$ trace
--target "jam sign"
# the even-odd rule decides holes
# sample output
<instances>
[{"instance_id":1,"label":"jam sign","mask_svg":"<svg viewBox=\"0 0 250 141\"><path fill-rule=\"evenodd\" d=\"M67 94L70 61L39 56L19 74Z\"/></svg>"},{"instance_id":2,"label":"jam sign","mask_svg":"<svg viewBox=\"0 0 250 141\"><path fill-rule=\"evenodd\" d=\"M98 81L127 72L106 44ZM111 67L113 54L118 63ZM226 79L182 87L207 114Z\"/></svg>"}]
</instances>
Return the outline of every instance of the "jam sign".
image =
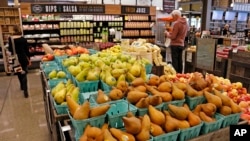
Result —
<instances>
[{"instance_id":1,"label":"jam sign","mask_svg":"<svg viewBox=\"0 0 250 141\"><path fill-rule=\"evenodd\" d=\"M122 14L149 14L150 8L149 7L137 6L122 6L121 11Z\"/></svg>"}]
</instances>

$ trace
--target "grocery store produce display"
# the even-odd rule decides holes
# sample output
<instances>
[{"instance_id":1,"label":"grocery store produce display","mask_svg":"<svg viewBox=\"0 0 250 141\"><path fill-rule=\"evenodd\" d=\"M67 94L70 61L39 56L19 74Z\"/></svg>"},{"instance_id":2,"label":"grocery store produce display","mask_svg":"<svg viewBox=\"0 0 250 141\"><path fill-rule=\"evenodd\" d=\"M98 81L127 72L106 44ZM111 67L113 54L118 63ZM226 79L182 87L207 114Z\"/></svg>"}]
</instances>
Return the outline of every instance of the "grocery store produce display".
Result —
<instances>
[{"instance_id":1,"label":"grocery store produce display","mask_svg":"<svg viewBox=\"0 0 250 141\"><path fill-rule=\"evenodd\" d=\"M183 74L166 74L158 76L153 74L146 74L146 65L151 63L145 58L140 58L121 53L122 49L120 45L116 45L107 49L91 55L87 53L64 57L59 61L48 61L41 64L46 65L55 63L60 66L49 72L45 71L50 80L58 79L56 72L62 71L66 73L67 81L58 82L54 87L51 87L51 93L55 102L55 107L63 106L64 110L63 114L68 114L72 123L75 134L76 140L80 140L83 138L92 138L92 136L88 136L89 129L99 130L99 136L106 139L111 138L117 140L122 137L134 140L166 140L170 138L175 138L181 140L190 139L228 126L231 124L237 124L240 118L248 120L249 109L248 94L246 88L243 87L241 82L231 83L230 80L210 74L203 75L198 72ZM97 86L86 91L81 88L87 88L92 86L92 82L96 82ZM42 66L43 71L47 70ZM105 126L105 131L101 128ZM196 134L189 134L191 132Z\"/></svg>"}]
</instances>

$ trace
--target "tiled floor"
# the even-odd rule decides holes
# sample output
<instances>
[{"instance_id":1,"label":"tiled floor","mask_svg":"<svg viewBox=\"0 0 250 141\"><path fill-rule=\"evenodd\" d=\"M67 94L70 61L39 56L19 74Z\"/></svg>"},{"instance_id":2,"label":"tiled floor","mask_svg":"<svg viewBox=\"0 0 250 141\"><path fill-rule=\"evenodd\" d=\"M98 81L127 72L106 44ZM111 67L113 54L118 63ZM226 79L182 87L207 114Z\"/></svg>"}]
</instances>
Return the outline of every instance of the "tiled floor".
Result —
<instances>
[{"instance_id":1,"label":"tiled floor","mask_svg":"<svg viewBox=\"0 0 250 141\"><path fill-rule=\"evenodd\" d=\"M24 98L23 92L20 89L18 81L17 76L6 76L5 73L0 73L0 141L50 141L50 134L48 130L45 114L44 107L43 93L40 78L40 74L38 70L31 70L28 76L29 98Z\"/></svg>"}]
</instances>

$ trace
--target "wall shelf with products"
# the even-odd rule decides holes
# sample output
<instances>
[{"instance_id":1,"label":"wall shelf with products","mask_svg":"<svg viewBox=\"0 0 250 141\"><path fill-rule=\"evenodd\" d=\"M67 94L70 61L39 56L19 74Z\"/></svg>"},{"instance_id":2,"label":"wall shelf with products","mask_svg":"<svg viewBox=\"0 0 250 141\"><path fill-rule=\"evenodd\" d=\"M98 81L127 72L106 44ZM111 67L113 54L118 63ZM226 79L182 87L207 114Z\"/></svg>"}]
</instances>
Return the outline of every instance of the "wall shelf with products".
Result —
<instances>
[{"instance_id":1,"label":"wall shelf with products","mask_svg":"<svg viewBox=\"0 0 250 141\"><path fill-rule=\"evenodd\" d=\"M14 33L14 28L16 25L20 25L19 8L7 7L0 7L0 40L1 52L2 54L0 60L4 62L2 62L0 63L4 65L4 69L5 71L8 75L11 74L9 59L9 55L8 50L6 45L8 44L8 40L9 36L13 35L15 32Z\"/></svg>"}]
</instances>

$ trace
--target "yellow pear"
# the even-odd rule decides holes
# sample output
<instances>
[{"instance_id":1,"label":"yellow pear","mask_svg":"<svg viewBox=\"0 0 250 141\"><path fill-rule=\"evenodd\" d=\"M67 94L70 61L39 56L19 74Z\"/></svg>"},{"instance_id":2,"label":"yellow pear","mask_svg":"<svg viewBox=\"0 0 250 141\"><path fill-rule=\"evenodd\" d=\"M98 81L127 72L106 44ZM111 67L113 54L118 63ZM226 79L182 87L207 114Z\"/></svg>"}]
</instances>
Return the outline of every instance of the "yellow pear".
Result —
<instances>
[{"instance_id":1,"label":"yellow pear","mask_svg":"<svg viewBox=\"0 0 250 141\"><path fill-rule=\"evenodd\" d=\"M222 106L222 102L221 98L217 96L212 94L212 93L205 91L204 90L204 95L208 103L212 103L216 105L217 108L220 108Z\"/></svg>"},{"instance_id":2,"label":"yellow pear","mask_svg":"<svg viewBox=\"0 0 250 141\"><path fill-rule=\"evenodd\" d=\"M228 96L224 95L219 91L215 89L213 89L214 94L219 97L220 97L222 101L222 105L227 106L229 106L230 108L231 104L230 100L231 102L231 100Z\"/></svg>"}]
</instances>

